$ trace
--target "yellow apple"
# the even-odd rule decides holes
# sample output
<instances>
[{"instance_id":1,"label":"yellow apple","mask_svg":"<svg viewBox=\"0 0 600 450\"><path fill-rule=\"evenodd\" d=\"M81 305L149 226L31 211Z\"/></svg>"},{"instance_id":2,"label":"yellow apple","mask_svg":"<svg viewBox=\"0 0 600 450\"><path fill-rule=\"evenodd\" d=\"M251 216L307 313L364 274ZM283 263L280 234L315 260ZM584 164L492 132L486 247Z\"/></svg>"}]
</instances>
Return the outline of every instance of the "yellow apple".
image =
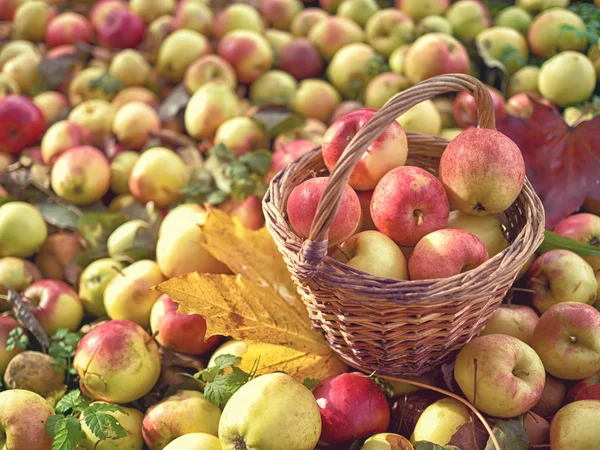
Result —
<instances>
[{"instance_id":1,"label":"yellow apple","mask_svg":"<svg viewBox=\"0 0 600 450\"><path fill-rule=\"evenodd\" d=\"M212 435L205 433L188 433L177 438L169 443L163 450L221 450L222 448L219 439Z\"/></svg>"},{"instance_id":2,"label":"yellow apple","mask_svg":"<svg viewBox=\"0 0 600 450\"><path fill-rule=\"evenodd\" d=\"M583 400L571 403L559 410L557 414L553 417L550 428L550 440L551 450L597 450L600 440L600 400Z\"/></svg>"},{"instance_id":3,"label":"yellow apple","mask_svg":"<svg viewBox=\"0 0 600 450\"><path fill-rule=\"evenodd\" d=\"M416 105L396 119L402 126L405 131L414 132L431 135L439 135L442 127L442 119L439 111L431 100L426 100Z\"/></svg>"},{"instance_id":4,"label":"yellow apple","mask_svg":"<svg viewBox=\"0 0 600 450\"><path fill-rule=\"evenodd\" d=\"M490 258L507 248L509 244L504 235L502 223L495 217L491 215L485 216L475 216L466 214L457 210L451 212L447 223L446 228L453 228L463 230L475 235L485 244Z\"/></svg>"},{"instance_id":5,"label":"yellow apple","mask_svg":"<svg viewBox=\"0 0 600 450\"><path fill-rule=\"evenodd\" d=\"M418 420L410 440L413 444L419 441L427 441L441 446L445 446L459 427L471 420L471 416L467 407L462 403L452 398L444 398L433 403L426 408L421 415Z\"/></svg>"}]
</instances>

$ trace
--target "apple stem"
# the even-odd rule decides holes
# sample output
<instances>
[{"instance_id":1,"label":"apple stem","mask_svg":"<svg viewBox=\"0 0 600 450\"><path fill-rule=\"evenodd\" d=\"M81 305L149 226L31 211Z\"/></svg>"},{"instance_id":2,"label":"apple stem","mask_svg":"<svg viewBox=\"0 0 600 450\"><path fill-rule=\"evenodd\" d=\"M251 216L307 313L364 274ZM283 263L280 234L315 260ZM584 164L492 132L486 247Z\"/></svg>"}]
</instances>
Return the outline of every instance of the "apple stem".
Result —
<instances>
[{"instance_id":1,"label":"apple stem","mask_svg":"<svg viewBox=\"0 0 600 450\"><path fill-rule=\"evenodd\" d=\"M522 369L517 369L512 371L514 375L522 374L526 376L528 376L531 374L527 371Z\"/></svg>"},{"instance_id":2,"label":"apple stem","mask_svg":"<svg viewBox=\"0 0 600 450\"><path fill-rule=\"evenodd\" d=\"M535 294L536 292L535 290L526 288L512 287L511 290L516 291L522 292L526 292Z\"/></svg>"},{"instance_id":3,"label":"apple stem","mask_svg":"<svg viewBox=\"0 0 600 450\"><path fill-rule=\"evenodd\" d=\"M116 266L112 266L112 269L116 271L119 275L124 276L125 276L124 272L118 267Z\"/></svg>"},{"instance_id":4,"label":"apple stem","mask_svg":"<svg viewBox=\"0 0 600 450\"><path fill-rule=\"evenodd\" d=\"M416 209L414 212L414 213L417 217L417 225L419 226L423 226L424 223L423 214L420 210Z\"/></svg>"},{"instance_id":5,"label":"apple stem","mask_svg":"<svg viewBox=\"0 0 600 450\"><path fill-rule=\"evenodd\" d=\"M349 261L351 259L349 255L342 249L340 245L338 245L337 244L336 249L346 257L347 261Z\"/></svg>"},{"instance_id":6,"label":"apple stem","mask_svg":"<svg viewBox=\"0 0 600 450\"><path fill-rule=\"evenodd\" d=\"M577 337L575 336L570 336L569 338L570 342L574 344L577 343Z\"/></svg>"}]
</instances>

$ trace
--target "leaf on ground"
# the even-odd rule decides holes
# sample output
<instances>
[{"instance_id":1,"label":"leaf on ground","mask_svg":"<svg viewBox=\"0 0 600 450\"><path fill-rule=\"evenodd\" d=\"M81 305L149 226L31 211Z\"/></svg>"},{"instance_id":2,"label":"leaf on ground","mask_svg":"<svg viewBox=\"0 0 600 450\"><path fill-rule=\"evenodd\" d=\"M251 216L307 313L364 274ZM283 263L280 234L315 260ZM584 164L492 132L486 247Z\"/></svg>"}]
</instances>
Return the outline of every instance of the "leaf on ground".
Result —
<instances>
[{"instance_id":1,"label":"leaf on ground","mask_svg":"<svg viewBox=\"0 0 600 450\"><path fill-rule=\"evenodd\" d=\"M204 246L217 259L228 266L234 273L239 274L263 286L268 286L272 288L301 314L306 315L306 309L301 301L286 265L271 236L265 227L257 231L249 230L237 218L232 217L217 209L212 209L203 228L206 239Z\"/></svg>"},{"instance_id":2,"label":"leaf on ground","mask_svg":"<svg viewBox=\"0 0 600 450\"><path fill-rule=\"evenodd\" d=\"M197 370L201 370L204 368L204 364L200 358L191 355L187 355L170 350L160 346L159 352L161 357L161 363L163 367L172 367L189 368Z\"/></svg>"},{"instance_id":3,"label":"leaf on ground","mask_svg":"<svg viewBox=\"0 0 600 450\"><path fill-rule=\"evenodd\" d=\"M159 117L162 122L167 122L174 117L185 107L189 100L190 96L183 82L176 86L162 103L160 106L158 111Z\"/></svg>"},{"instance_id":4,"label":"leaf on ground","mask_svg":"<svg viewBox=\"0 0 600 450\"><path fill-rule=\"evenodd\" d=\"M256 360L259 360L258 373L267 373L279 370L286 372L301 382L307 377L325 378L343 371L346 366L338 360L319 334L311 329L311 325L306 312L299 312L268 286L262 286L250 280L237 276L191 273L184 276L171 279L157 286L159 291L168 295L180 304L181 311L187 313L196 313L205 317L207 324L207 337L214 335L224 335L247 342L248 352L243 356L240 368L249 373Z\"/></svg>"},{"instance_id":5,"label":"leaf on ground","mask_svg":"<svg viewBox=\"0 0 600 450\"><path fill-rule=\"evenodd\" d=\"M583 122L572 128L564 120L559 112L532 99L533 105L533 114L528 118L521 118L508 115L497 121L497 129L513 140L521 150L527 166L527 175L543 203L546 213L546 228L551 229L561 220L579 209L586 197L600 198L600 115Z\"/></svg>"},{"instance_id":6,"label":"leaf on ground","mask_svg":"<svg viewBox=\"0 0 600 450\"><path fill-rule=\"evenodd\" d=\"M431 442L425 441L417 441L414 446L415 450L464 450L452 445L446 445L442 446Z\"/></svg>"},{"instance_id":7,"label":"leaf on ground","mask_svg":"<svg viewBox=\"0 0 600 450\"><path fill-rule=\"evenodd\" d=\"M498 440L501 448L505 450L527 450L530 448L530 444L522 422L518 419L500 421L494 426L493 431ZM496 450L490 437L484 450Z\"/></svg>"},{"instance_id":8,"label":"leaf on ground","mask_svg":"<svg viewBox=\"0 0 600 450\"><path fill-rule=\"evenodd\" d=\"M76 447L77 443L86 437L82 429L81 424L78 419L73 416L56 415L48 417L46 424L46 431L53 439L52 450L71 450Z\"/></svg>"},{"instance_id":9,"label":"leaf on ground","mask_svg":"<svg viewBox=\"0 0 600 450\"><path fill-rule=\"evenodd\" d=\"M303 385L312 391L318 387L321 383L322 382L318 379L308 377L303 380Z\"/></svg>"},{"instance_id":10,"label":"leaf on ground","mask_svg":"<svg viewBox=\"0 0 600 450\"><path fill-rule=\"evenodd\" d=\"M55 58L43 58L38 66L38 70L40 78L43 82L45 90L57 90L66 79L68 75L72 72L80 60L76 55L70 55L66 54Z\"/></svg>"},{"instance_id":11,"label":"leaf on ground","mask_svg":"<svg viewBox=\"0 0 600 450\"><path fill-rule=\"evenodd\" d=\"M251 117L262 125L263 125L269 137L274 138L283 132L301 126L304 122L302 116L286 107L277 105L267 105L259 108Z\"/></svg>"},{"instance_id":12,"label":"leaf on ground","mask_svg":"<svg viewBox=\"0 0 600 450\"><path fill-rule=\"evenodd\" d=\"M127 436L127 432L121 425L115 417L107 413L119 412L128 415L123 409L116 405L111 404L95 403L86 408L83 412L83 420L93 434L101 440L109 438L121 438Z\"/></svg>"},{"instance_id":13,"label":"leaf on ground","mask_svg":"<svg viewBox=\"0 0 600 450\"><path fill-rule=\"evenodd\" d=\"M39 210L44 218L45 221L63 230L68 230L73 231L77 229L77 223L81 216L79 215L77 210L71 207L67 207L53 202L48 202L46 203L39 203L35 205Z\"/></svg>"},{"instance_id":14,"label":"leaf on ground","mask_svg":"<svg viewBox=\"0 0 600 450\"><path fill-rule=\"evenodd\" d=\"M463 450L480 450L484 448L490 436L482 424L478 419L472 420L460 426L454 434L448 443L448 445L453 445Z\"/></svg>"},{"instance_id":15,"label":"leaf on ground","mask_svg":"<svg viewBox=\"0 0 600 450\"><path fill-rule=\"evenodd\" d=\"M16 290L11 288L8 292L8 301L12 307L13 312L15 317L20 324L34 335L34 336L43 347L48 348L50 345L50 340L48 336L41 326L31 310L31 305L23 301L23 300Z\"/></svg>"},{"instance_id":16,"label":"leaf on ground","mask_svg":"<svg viewBox=\"0 0 600 450\"><path fill-rule=\"evenodd\" d=\"M83 216L78 219L76 227L79 234L92 248L96 248L106 241L109 235L118 227L127 221L128 217L120 213L108 212L86 212Z\"/></svg>"},{"instance_id":17,"label":"leaf on ground","mask_svg":"<svg viewBox=\"0 0 600 450\"><path fill-rule=\"evenodd\" d=\"M79 389L75 389L70 391L61 398L57 403L55 408L56 412L61 413L65 413L70 410L72 410L75 412L81 412L84 408L88 406L89 400L84 397Z\"/></svg>"},{"instance_id":18,"label":"leaf on ground","mask_svg":"<svg viewBox=\"0 0 600 450\"><path fill-rule=\"evenodd\" d=\"M551 231L545 231L544 240L538 250L539 253L544 253L556 249L563 249L571 251L581 256L600 256L600 248L581 243L573 239L561 236Z\"/></svg>"}]
</instances>

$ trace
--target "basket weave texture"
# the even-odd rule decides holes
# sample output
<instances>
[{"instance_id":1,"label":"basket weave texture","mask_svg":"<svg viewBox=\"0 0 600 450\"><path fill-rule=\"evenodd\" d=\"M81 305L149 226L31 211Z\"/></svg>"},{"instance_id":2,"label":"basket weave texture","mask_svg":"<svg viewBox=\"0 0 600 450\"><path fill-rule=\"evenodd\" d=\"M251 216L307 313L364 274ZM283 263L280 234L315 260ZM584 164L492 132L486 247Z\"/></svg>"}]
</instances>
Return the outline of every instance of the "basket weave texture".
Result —
<instances>
[{"instance_id":1,"label":"basket weave texture","mask_svg":"<svg viewBox=\"0 0 600 450\"><path fill-rule=\"evenodd\" d=\"M325 168L320 147L316 148L296 160L274 177L263 201L266 224L286 262L306 306L314 328L320 331L331 348L347 363L366 372L376 371L381 376L421 375L435 370L481 332L487 321L500 304L522 267L533 254L543 239L544 213L542 203L527 179L518 198L510 208L498 216L505 226L509 247L474 270L445 279L413 281L394 280L376 277L350 267L327 256L327 233L338 207L340 198L352 170L369 145L398 117L416 104L439 95L454 91L467 91L475 97L480 128L495 128L495 120L491 97L481 82L467 75L453 74L434 77L411 87L389 101L354 137L330 175ZM287 199L294 188L312 176L330 176L328 186L321 199L309 238L305 240L293 233L287 221L286 212ZM407 164L424 168L437 176L440 158L449 141L438 137L407 132L409 151Z\"/></svg>"}]
</instances>

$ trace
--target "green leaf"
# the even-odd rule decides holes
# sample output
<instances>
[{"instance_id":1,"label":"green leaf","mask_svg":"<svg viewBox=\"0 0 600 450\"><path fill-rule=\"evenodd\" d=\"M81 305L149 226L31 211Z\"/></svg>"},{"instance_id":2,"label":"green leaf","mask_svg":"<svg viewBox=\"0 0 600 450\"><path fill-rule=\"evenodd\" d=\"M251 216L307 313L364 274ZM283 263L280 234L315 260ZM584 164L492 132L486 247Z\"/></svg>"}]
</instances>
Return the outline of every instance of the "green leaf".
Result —
<instances>
[{"instance_id":1,"label":"green leaf","mask_svg":"<svg viewBox=\"0 0 600 450\"><path fill-rule=\"evenodd\" d=\"M300 126L304 124L304 120L302 116L286 107L275 105L268 105L260 108L251 117L263 125L270 139L272 139L284 132Z\"/></svg>"},{"instance_id":2,"label":"green leaf","mask_svg":"<svg viewBox=\"0 0 600 450\"><path fill-rule=\"evenodd\" d=\"M4 205L4 204L15 200L14 199L12 196L8 195L2 195L4 196L0 196L0 206Z\"/></svg>"},{"instance_id":3,"label":"green leaf","mask_svg":"<svg viewBox=\"0 0 600 450\"><path fill-rule=\"evenodd\" d=\"M493 430L493 431L499 442L501 448L513 450L528 450L530 446L529 440L525 431L523 424L520 420L505 420L497 423ZM491 438L486 445L485 450L494 450L495 448Z\"/></svg>"},{"instance_id":4,"label":"green leaf","mask_svg":"<svg viewBox=\"0 0 600 450\"><path fill-rule=\"evenodd\" d=\"M128 220L127 216L119 213L107 212L90 212L83 215L77 222L77 229L78 233L92 248L96 248L106 241L108 237L116 228L124 223Z\"/></svg>"},{"instance_id":5,"label":"green leaf","mask_svg":"<svg viewBox=\"0 0 600 450\"><path fill-rule=\"evenodd\" d=\"M259 174L263 176L267 174L270 169L271 165L272 155L270 151L264 150L259 150L240 156L239 161L246 165L252 172Z\"/></svg>"},{"instance_id":6,"label":"green leaf","mask_svg":"<svg viewBox=\"0 0 600 450\"><path fill-rule=\"evenodd\" d=\"M544 237L544 241L538 249L538 253L544 253L556 249L560 249L569 250L581 256L600 256L600 248L581 243L573 239L561 236L551 231L545 231Z\"/></svg>"},{"instance_id":7,"label":"green leaf","mask_svg":"<svg viewBox=\"0 0 600 450\"><path fill-rule=\"evenodd\" d=\"M29 338L22 327L16 327L9 332L9 336L6 342L6 346L5 347L7 351L11 351L17 348L24 350L29 346Z\"/></svg>"},{"instance_id":8,"label":"green leaf","mask_svg":"<svg viewBox=\"0 0 600 450\"><path fill-rule=\"evenodd\" d=\"M204 395L206 399L211 403L219 407L219 408L223 408L233 394L231 392L227 380L225 376L218 374L215 379L207 384L204 390Z\"/></svg>"},{"instance_id":9,"label":"green leaf","mask_svg":"<svg viewBox=\"0 0 600 450\"><path fill-rule=\"evenodd\" d=\"M388 398L392 398L394 394L394 389L392 385L386 380L375 376L371 376L371 379L381 388L384 393Z\"/></svg>"},{"instance_id":10,"label":"green leaf","mask_svg":"<svg viewBox=\"0 0 600 450\"><path fill-rule=\"evenodd\" d=\"M78 442L85 438L85 434L82 429L81 424L78 419L73 416L66 417L62 415L49 416L46 425L46 431L53 439L52 450L71 450L76 447Z\"/></svg>"},{"instance_id":11,"label":"green leaf","mask_svg":"<svg viewBox=\"0 0 600 450\"><path fill-rule=\"evenodd\" d=\"M303 385L306 387L311 391L313 391L319 386L321 382L319 379L306 377L308 378L304 378Z\"/></svg>"},{"instance_id":12,"label":"green leaf","mask_svg":"<svg viewBox=\"0 0 600 450\"><path fill-rule=\"evenodd\" d=\"M107 413L119 412L128 415L123 409L116 405L112 404L95 403L85 409L82 414L83 420L93 434L101 440L104 440L108 438L121 438L127 436L127 432L121 425L115 417Z\"/></svg>"},{"instance_id":13,"label":"green leaf","mask_svg":"<svg viewBox=\"0 0 600 450\"><path fill-rule=\"evenodd\" d=\"M229 354L225 354L217 357L214 361L214 365L220 369L218 370L223 370L230 367L240 363L241 361L241 357Z\"/></svg>"},{"instance_id":14,"label":"green leaf","mask_svg":"<svg viewBox=\"0 0 600 450\"><path fill-rule=\"evenodd\" d=\"M233 395L238 390L250 380L250 375L238 367L233 366L231 372L227 375L226 379L229 390Z\"/></svg>"},{"instance_id":15,"label":"green leaf","mask_svg":"<svg viewBox=\"0 0 600 450\"><path fill-rule=\"evenodd\" d=\"M87 398L83 397L79 389L75 389L70 391L61 398L56 405L55 410L58 413L65 413L70 410L72 410L75 412L80 412L89 405L89 401Z\"/></svg>"},{"instance_id":16,"label":"green leaf","mask_svg":"<svg viewBox=\"0 0 600 450\"><path fill-rule=\"evenodd\" d=\"M426 441L419 441L415 443L414 449L417 450L462 450L457 447L452 445L447 445L443 446L433 443Z\"/></svg>"},{"instance_id":17,"label":"green leaf","mask_svg":"<svg viewBox=\"0 0 600 450\"><path fill-rule=\"evenodd\" d=\"M38 203L36 206L44 217L45 221L61 229L73 231L77 229L77 224L80 216L75 208L48 202L49 203Z\"/></svg>"}]
</instances>

